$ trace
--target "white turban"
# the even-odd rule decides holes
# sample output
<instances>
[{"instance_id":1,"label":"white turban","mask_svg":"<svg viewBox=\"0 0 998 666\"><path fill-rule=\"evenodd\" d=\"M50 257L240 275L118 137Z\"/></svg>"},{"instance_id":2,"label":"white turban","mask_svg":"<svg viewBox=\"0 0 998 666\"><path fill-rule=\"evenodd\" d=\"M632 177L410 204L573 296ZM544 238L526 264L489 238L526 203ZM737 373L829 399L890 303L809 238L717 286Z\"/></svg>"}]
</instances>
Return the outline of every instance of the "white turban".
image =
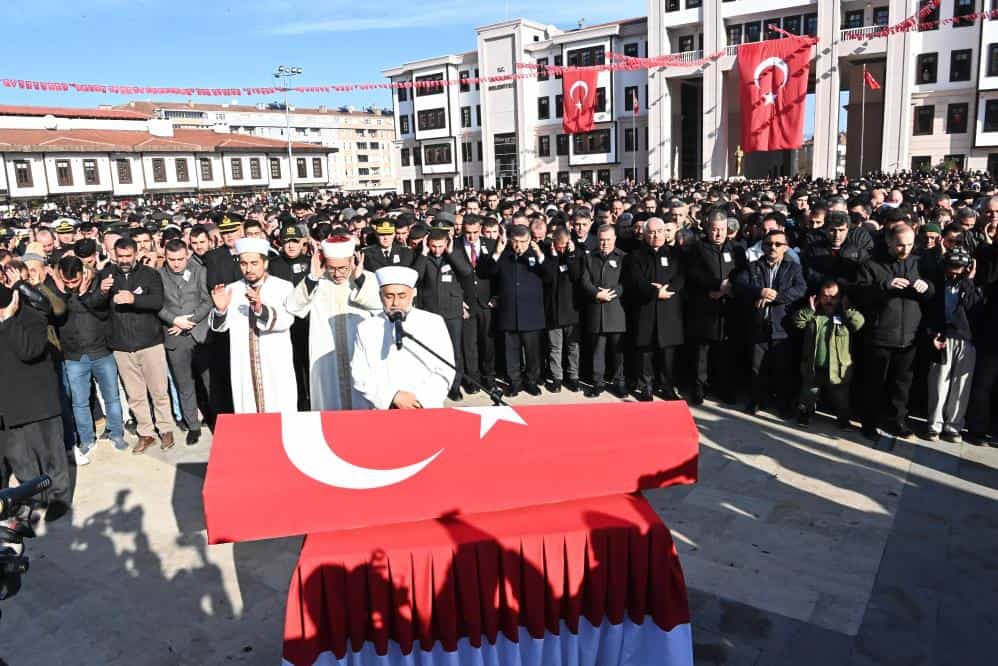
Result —
<instances>
[{"instance_id":1,"label":"white turban","mask_svg":"<svg viewBox=\"0 0 998 666\"><path fill-rule=\"evenodd\" d=\"M387 266L377 270L375 274L379 287L389 285L400 284L411 288L415 287L418 276L418 272L411 268L402 266Z\"/></svg>"},{"instance_id":2,"label":"white turban","mask_svg":"<svg viewBox=\"0 0 998 666\"><path fill-rule=\"evenodd\" d=\"M265 239L251 238L241 238L236 241L235 246L237 254L250 253L255 253L260 255L265 258L269 257L270 245Z\"/></svg>"},{"instance_id":3,"label":"white turban","mask_svg":"<svg viewBox=\"0 0 998 666\"><path fill-rule=\"evenodd\" d=\"M321 243L321 249L325 258L334 259L347 259L352 257L355 251L356 245L355 239L352 236L349 240L335 241L328 240Z\"/></svg>"}]
</instances>

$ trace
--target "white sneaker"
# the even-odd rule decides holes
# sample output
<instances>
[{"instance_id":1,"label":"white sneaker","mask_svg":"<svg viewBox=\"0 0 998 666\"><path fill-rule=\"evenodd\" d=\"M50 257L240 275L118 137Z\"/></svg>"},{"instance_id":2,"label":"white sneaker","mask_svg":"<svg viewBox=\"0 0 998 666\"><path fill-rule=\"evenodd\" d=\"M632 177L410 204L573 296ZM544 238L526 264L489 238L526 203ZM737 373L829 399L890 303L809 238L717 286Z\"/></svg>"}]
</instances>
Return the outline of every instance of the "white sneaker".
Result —
<instances>
[{"instance_id":1,"label":"white sneaker","mask_svg":"<svg viewBox=\"0 0 998 666\"><path fill-rule=\"evenodd\" d=\"M90 458L86 454L81 451L79 447L75 446L73 448L74 455L76 466L82 466L86 465L90 463Z\"/></svg>"}]
</instances>

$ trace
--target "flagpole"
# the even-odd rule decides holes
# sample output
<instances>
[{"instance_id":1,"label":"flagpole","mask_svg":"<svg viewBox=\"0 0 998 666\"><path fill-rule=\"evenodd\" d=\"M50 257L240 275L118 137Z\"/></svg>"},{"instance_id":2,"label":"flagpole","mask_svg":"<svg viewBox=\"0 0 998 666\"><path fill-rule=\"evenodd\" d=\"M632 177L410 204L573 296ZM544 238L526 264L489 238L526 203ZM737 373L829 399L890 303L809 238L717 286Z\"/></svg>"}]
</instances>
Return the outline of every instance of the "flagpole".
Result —
<instances>
[{"instance_id":1,"label":"flagpole","mask_svg":"<svg viewBox=\"0 0 998 666\"><path fill-rule=\"evenodd\" d=\"M633 179L635 184L639 182L638 175L636 168L636 161L638 149L640 144L636 129L636 120L637 114L632 110L632 123L633 145L634 150L632 154L632 165Z\"/></svg>"},{"instance_id":2,"label":"flagpole","mask_svg":"<svg viewBox=\"0 0 998 666\"><path fill-rule=\"evenodd\" d=\"M863 79L861 85L862 89L861 98L861 122L860 153L860 179L865 174L864 169L865 127L865 92L867 85L867 64L863 63Z\"/></svg>"}]
</instances>

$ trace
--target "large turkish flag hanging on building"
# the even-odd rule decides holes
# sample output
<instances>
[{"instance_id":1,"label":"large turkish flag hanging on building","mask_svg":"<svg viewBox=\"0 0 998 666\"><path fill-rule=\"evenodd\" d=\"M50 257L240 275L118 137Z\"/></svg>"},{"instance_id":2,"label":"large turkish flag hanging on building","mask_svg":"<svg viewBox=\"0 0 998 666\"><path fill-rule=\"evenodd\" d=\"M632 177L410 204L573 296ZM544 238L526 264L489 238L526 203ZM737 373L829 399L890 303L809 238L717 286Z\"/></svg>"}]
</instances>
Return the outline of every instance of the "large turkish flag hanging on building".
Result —
<instances>
[{"instance_id":1,"label":"large turkish flag hanging on building","mask_svg":"<svg viewBox=\"0 0 998 666\"><path fill-rule=\"evenodd\" d=\"M736 54L741 83L740 93L742 128L742 149L746 152L801 148L803 140L804 111L813 41L810 37L780 39L740 45Z\"/></svg>"},{"instance_id":2,"label":"large turkish flag hanging on building","mask_svg":"<svg viewBox=\"0 0 998 666\"><path fill-rule=\"evenodd\" d=\"M593 69L583 69L579 70L566 70L563 75L563 128L566 133L571 134L592 131L594 124L593 120L597 94L597 71Z\"/></svg>"}]
</instances>

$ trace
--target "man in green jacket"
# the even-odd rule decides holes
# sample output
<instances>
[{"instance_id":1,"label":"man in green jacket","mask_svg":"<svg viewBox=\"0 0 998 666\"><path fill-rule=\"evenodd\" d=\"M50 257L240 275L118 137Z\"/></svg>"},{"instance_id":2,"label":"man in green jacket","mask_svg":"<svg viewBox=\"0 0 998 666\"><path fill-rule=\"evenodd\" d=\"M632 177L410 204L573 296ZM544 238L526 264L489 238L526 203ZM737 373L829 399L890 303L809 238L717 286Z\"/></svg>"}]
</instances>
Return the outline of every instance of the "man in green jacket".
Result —
<instances>
[{"instance_id":1,"label":"man in green jacket","mask_svg":"<svg viewBox=\"0 0 998 666\"><path fill-rule=\"evenodd\" d=\"M852 374L852 362L850 350L852 334L858 332L864 324L864 317L857 310L843 306L839 285L833 279L822 283L817 295L810 296L809 305L798 311L794 318L794 326L804 331L802 360L801 364L802 382L799 404L798 424L804 426L809 424L822 388L835 411L840 428L849 428L849 386Z\"/></svg>"}]
</instances>

